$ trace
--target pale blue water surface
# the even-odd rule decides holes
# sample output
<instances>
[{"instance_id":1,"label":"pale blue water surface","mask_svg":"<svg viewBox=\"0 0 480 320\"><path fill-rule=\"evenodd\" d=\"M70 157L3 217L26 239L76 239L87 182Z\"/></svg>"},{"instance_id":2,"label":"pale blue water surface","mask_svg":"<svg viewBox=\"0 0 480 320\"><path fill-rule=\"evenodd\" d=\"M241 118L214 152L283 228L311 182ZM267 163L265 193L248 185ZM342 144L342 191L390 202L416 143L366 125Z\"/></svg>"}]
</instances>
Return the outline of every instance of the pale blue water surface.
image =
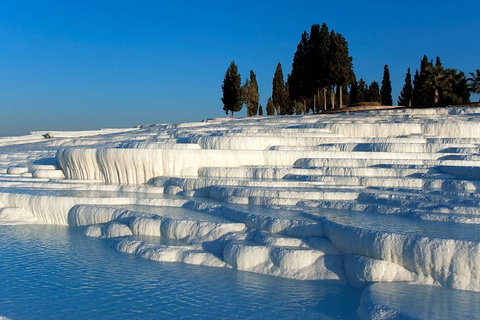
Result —
<instances>
[{"instance_id":1,"label":"pale blue water surface","mask_svg":"<svg viewBox=\"0 0 480 320\"><path fill-rule=\"evenodd\" d=\"M192 318L213 319L356 319L355 312L359 304L361 291L348 286L342 286L313 281L291 280L228 269L194 266L177 263L161 263L142 259L133 255L116 252L107 241L85 237L81 230L66 227L42 225L38 226L0 226L0 316L5 316L14 320L31 319L184 319Z\"/></svg>"}]
</instances>

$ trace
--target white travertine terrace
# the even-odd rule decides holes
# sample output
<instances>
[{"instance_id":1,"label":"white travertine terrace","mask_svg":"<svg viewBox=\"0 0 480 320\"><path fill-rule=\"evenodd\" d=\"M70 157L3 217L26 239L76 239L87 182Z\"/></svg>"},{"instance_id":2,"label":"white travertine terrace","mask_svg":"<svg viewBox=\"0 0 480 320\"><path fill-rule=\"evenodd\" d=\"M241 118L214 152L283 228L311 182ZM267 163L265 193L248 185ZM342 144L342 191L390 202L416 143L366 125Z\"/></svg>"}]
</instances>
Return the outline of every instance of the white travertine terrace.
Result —
<instances>
[{"instance_id":1,"label":"white travertine terrace","mask_svg":"<svg viewBox=\"0 0 480 320\"><path fill-rule=\"evenodd\" d=\"M155 125L123 130L110 130L71 133L53 132L53 139L43 139L39 132L25 137L0 139L0 224L50 223L82 228L87 236L116 239L113 243L117 250L157 261L173 261L206 266L229 268L300 280L318 280L366 288L358 316L393 318L402 314L402 310L389 309L387 300L379 298L380 283L390 283L384 289L397 295L404 283L412 284L407 288L443 287L448 292L479 295L480 286L480 108L452 108L447 109L396 110L327 115L218 119L174 125ZM149 242L152 236L180 240L182 245L170 246Z\"/></svg>"}]
</instances>

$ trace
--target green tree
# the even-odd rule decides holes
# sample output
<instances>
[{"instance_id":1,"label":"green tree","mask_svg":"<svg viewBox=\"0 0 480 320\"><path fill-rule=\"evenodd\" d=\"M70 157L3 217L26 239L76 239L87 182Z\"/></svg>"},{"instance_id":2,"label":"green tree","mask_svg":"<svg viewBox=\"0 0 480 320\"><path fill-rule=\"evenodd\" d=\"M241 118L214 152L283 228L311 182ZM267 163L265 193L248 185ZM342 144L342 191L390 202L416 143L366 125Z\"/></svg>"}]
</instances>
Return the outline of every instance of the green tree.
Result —
<instances>
[{"instance_id":1,"label":"green tree","mask_svg":"<svg viewBox=\"0 0 480 320\"><path fill-rule=\"evenodd\" d=\"M407 71L405 79L405 83L398 99L398 105L401 106L410 107L411 105L412 100L413 96L413 89L410 68L408 68Z\"/></svg>"},{"instance_id":2,"label":"green tree","mask_svg":"<svg viewBox=\"0 0 480 320\"><path fill-rule=\"evenodd\" d=\"M266 108L267 114L268 116L272 116L275 115L275 107L273 102L271 98L272 97L269 97Z\"/></svg>"},{"instance_id":3,"label":"green tree","mask_svg":"<svg viewBox=\"0 0 480 320\"><path fill-rule=\"evenodd\" d=\"M297 102L295 102L295 114L298 115L302 115L300 114L305 113L304 103L299 101Z\"/></svg>"},{"instance_id":4,"label":"green tree","mask_svg":"<svg viewBox=\"0 0 480 320\"><path fill-rule=\"evenodd\" d=\"M447 73L443 68L443 66L439 65L428 65L425 69L425 79L423 84L423 88L427 91L433 90L434 97L433 95L434 104L437 105L439 104L440 96L442 90L447 90L451 89L451 74Z\"/></svg>"},{"instance_id":5,"label":"green tree","mask_svg":"<svg viewBox=\"0 0 480 320\"><path fill-rule=\"evenodd\" d=\"M285 101L286 107L284 113L285 114L292 115L295 111L295 103L290 97L290 93L289 95L290 89L290 84L288 80L285 84L285 97L286 103ZM291 74L287 75L287 79L288 79L292 76L290 75Z\"/></svg>"},{"instance_id":6,"label":"green tree","mask_svg":"<svg viewBox=\"0 0 480 320\"><path fill-rule=\"evenodd\" d=\"M353 81L350 87L350 103L351 105L355 105L359 102L358 99L358 84L356 80L354 81Z\"/></svg>"},{"instance_id":7,"label":"green tree","mask_svg":"<svg viewBox=\"0 0 480 320\"><path fill-rule=\"evenodd\" d=\"M277 110L277 115L285 114L287 107L287 95L285 90L285 86L283 74L281 64L282 63L278 62L272 83L273 84L272 95L272 101L274 105Z\"/></svg>"},{"instance_id":8,"label":"green tree","mask_svg":"<svg viewBox=\"0 0 480 320\"><path fill-rule=\"evenodd\" d=\"M378 82L374 81L369 85L368 92L367 102L381 102L380 91L380 90Z\"/></svg>"},{"instance_id":9,"label":"green tree","mask_svg":"<svg viewBox=\"0 0 480 320\"><path fill-rule=\"evenodd\" d=\"M330 74L329 61L330 37L327 25L324 22L321 27L318 24L312 25L310 35L308 50L306 60L307 58L307 88L308 96L313 98L313 109L314 113L318 112L317 105L320 105L320 91L324 91L330 84L329 83ZM326 99L324 99L324 110L326 107Z\"/></svg>"},{"instance_id":10,"label":"green tree","mask_svg":"<svg viewBox=\"0 0 480 320\"><path fill-rule=\"evenodd\" d=\"M337 100L339 106L341 101L342 105L350 105L350 96L347 85L343 85L340 87L339 85L339 90L337 90Z\"/></svg>"},{"instance_id":11,"label":"green tree","mask_svg":"<svg viewBox=\"0 0 480 320\"><path fill-rule=\"evenodd\" d=\"M226 72L223 83L222 88L223 94L222 101L224 105L223 109L228 116L228 112L231 112L233 118L235 112L239 112L242 108L242 100L241 79L240 74L233 60Z\"/></svg>"},{"instance_id":12,"label":"green tree","mask_svg":"<svg viewBox=\"0 0 480 320\"><path fill-rule=\"evenodd\" d=\"M440 102L442 105L457 104L461 104L470 102L470 92L469 92L467 79L464 73L455 69L446 69L445 72L450 83L442 89L441 99Z\"/></svg>"},{"instance_id":13,"label":"green tree","mask_svg":"<svg viewBox=\"0 0 480 320\"><path fill-rule=\"evenodd\" d=\"M412 102L413 107L423 107L422 102L423 93L421 87L421 85L420 74L418 70L416 70L413 80Z\"/></svg>"},{"instance_id":14,"label":"green tree","mask_svg":"<svg viewBox=\"0 0 480 320\"><path fill-rule=\"evenodd\" d=\"M430 105L443 106L451 104L458 104L470 102L470 94L468 91L468 84L464 73L455 69L445 69L441 61L440 57L436 56L435 64L433 64L433 60L429 61L425 55L421 62L420 70L419 74L416 73L414 79L413 96L414 106L419 107L432 106Z\"/></svg>"},{"instance_id":15,"label":"green tree","mask_svg":"<svg viewBox=\"0 0 480 320\"><path fill-rule=\"evenodd\" d=\"M427 77L427 73L426 68L434 65L432 60L429 61L427 56L425 54L421 61L419 74L418 78L414 78L414 96L413 94L414 102L414 107L426 107L430 106L434 104L434 90L429 86L425 84Z\"/></svg>"},{"instance_id":16,"label":"green tree","mask_svg":"<svg viewBox=\"0 0 480 320\"><path fill-rule=\"evenodd\" d=\"M263 109L261 104L259 105L258 114L259 116L263 116Z\"/></svg>"},{"instance_id":17,"label":"green tree","mask_svg":"<svg viewBox=\"0 0 480 320\"><path fill-rule=\"evenodd\" d=\"M258 86L255 73L251 69L250 74L250 79L246 79L246 81L242 89L243 102L247 107L247 117L254 116L257 114L259 99Z\"/></svg>"},{"instance_id":18,"label":"green tree","mask_svg":"<svg viewBox=\"0 0 480 320\"><path fill-rule=\"evenodd\" d=\"M468 83L468 87L471 92L475 94L480 94L480 69L476 69L475 72L476 73L472 72L469 73L470 77L467 79ZM480 96L479 98L479 103L480 101Z\"/></svg>"},{"instance_id":19,"label":"green tree","mask_svg":"<svg viewBox=\"0 0 480 320\"><path fill-rule=\"evenodd\" d=\"M242 103L245 105L247 105L247 117L249 117L248 103L247 99L248 93L250 86L250 80L247 78L245 81L244 85L241 87Z\"/></svg>"},{"instance_id":20,"label":"green tree","mask_svg":"<svg viewBox=\"0 0 480 320\"><path fill-rule=\"evenodd\" d=\"M460 97L461 103L469 103L470 101L470 91L468 85L468 80L464 72L460 71L455 77L455 85L454 83L453 89L456 95Z\"/></svg>"},{"instance_id":21,"label":"green tree","mask_svg":"<svg viewBox=\"0 0 480 320\"><path fill-rule=\"evenodd\" d=\"M296 105L295 102L303 101L304 109L307 114L311 108L315 114L323 102L323 108L327 109L327 96L330 96L330 103L333 107L337 98L340 102L340 107L348 93L342 93L348 85L354 81L352 58L349 55L348 48L348 44L342 35L333 31L331 33L324 22L322 25L316 24L312 25L309 35L305 30L295 53L292 65L292 73L287 82L289 85L289 96L293 103L288 105ZM335 94L335 88L340 92ZM326 92L329 87L328 94Z\"/></svg>"},{"instance_id":22,"label":"green tree","mask_svg":"<svg viewBox=\"0 0 480 320\"><path fill-rule=\"evenodd\" d=\"M381 105L384 105L389 106L393 105L392 96L392 88L390 78L390 73L388 67L388 65L385 65L384 68L383 78L382 82L381 93Z\"/></svg>"},{"instance_id":23,"label":"green tree","mask_svg":"<svg viewBox=\"0 0 480 320\"><path fill-rule=\"evenodd\" d=\"M297 47L297 51L295 53L292 65L292 72L290 77L288 77L289 91L289 96L291 100L296 101L305 101L308 95L307 86L307 57L309 46L309 34L305 31L302 35L300 42Z\"/></svg>"},{"instance_id":24,"label":"green tree","mask_svg":"<svg viewBox=\"0 0 480 320\"><path fill-rule=\"evenodd\" d=\"M360 79L357 86L357 102L364 102L368 100L369 92L368 88L363 78L360 78Z\"/></svg>"},{"instance_id":25,"label":"green tree","mask_svg":"<svg viewBox=\"0 0 480 320\"><path fill-rule=\"evenodd\" d=\"M334 94L336 88L340 91L338 94L340 102L340 108L343 108L343 87L350 84L354 79L352 58L349 55L348 43L342 35L338 33L336 33L332 30L330 34L329 61L329 84L332 88L332 94ZM334 96L332 96L332 108L335 108L335 103Z\"/></svg>"}]
</instances>

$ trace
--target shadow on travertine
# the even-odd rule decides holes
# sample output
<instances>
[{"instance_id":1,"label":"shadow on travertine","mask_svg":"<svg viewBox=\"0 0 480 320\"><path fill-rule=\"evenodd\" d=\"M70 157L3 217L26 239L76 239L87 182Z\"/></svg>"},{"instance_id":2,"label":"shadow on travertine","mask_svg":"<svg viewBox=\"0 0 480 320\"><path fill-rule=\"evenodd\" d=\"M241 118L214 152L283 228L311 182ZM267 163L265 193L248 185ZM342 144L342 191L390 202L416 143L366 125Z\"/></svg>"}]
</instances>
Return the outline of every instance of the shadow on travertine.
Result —
<instances>
[{"instance_id":1,"label":"shadow on travertine","mask_svg":"<svg viewBox=\"0 0 480 320\"><path fill-rule=\"evenodd\" d=\"M88 237L113 238L112 245L119 251L133 254L146 259L234 269L300 280L318 280L366 288L359 313L363 317L374 317L377 311L393 317L401 315L411 316L403 307L377 295L378 290L389 294L408 305L410 297L399 298L404 290L436 296L440 293L452 297L461 289L464 296L476 297L480 289L480 195L477 191L480 185L480 121L478 108L390 110L328 115L231 119L215 119L203 122L169 125L142 126L133 130L74 136L57 132L49 141L27 141L35 148L21 148L21 136L11 145L3 145L0 155L0 223L43 223L66 224L83 229ZM177 240L166 243L153 242L151 237Z\"/></svg>"}]
</instances>

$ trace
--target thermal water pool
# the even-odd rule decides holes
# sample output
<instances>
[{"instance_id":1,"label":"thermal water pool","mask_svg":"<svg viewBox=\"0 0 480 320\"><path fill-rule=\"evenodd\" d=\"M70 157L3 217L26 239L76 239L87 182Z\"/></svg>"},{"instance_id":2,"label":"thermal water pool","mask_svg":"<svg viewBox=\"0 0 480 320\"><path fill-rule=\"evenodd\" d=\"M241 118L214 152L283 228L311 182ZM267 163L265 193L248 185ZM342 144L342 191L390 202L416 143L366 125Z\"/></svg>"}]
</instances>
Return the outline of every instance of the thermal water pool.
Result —
<instances>
[{"instance_id":1,"label":"thermal water pool","mask_svg":"<svg viewBox=\"0 0 480 320\"><path fill-rule=\"evenodd\" d=\"M80 229L49 225L23 225L19 226L0 226L0 315L14 320L33 319L177 319L194 317L208 319L274 319L352 319L356 318L355 312L359 304L361 291L349 286L342 286L313 281L291 280L222 268L201 267L178 263L163 263L140 259L133 255L117 252L106 241L85 237Z\"/></svg>"}]
</instances>

